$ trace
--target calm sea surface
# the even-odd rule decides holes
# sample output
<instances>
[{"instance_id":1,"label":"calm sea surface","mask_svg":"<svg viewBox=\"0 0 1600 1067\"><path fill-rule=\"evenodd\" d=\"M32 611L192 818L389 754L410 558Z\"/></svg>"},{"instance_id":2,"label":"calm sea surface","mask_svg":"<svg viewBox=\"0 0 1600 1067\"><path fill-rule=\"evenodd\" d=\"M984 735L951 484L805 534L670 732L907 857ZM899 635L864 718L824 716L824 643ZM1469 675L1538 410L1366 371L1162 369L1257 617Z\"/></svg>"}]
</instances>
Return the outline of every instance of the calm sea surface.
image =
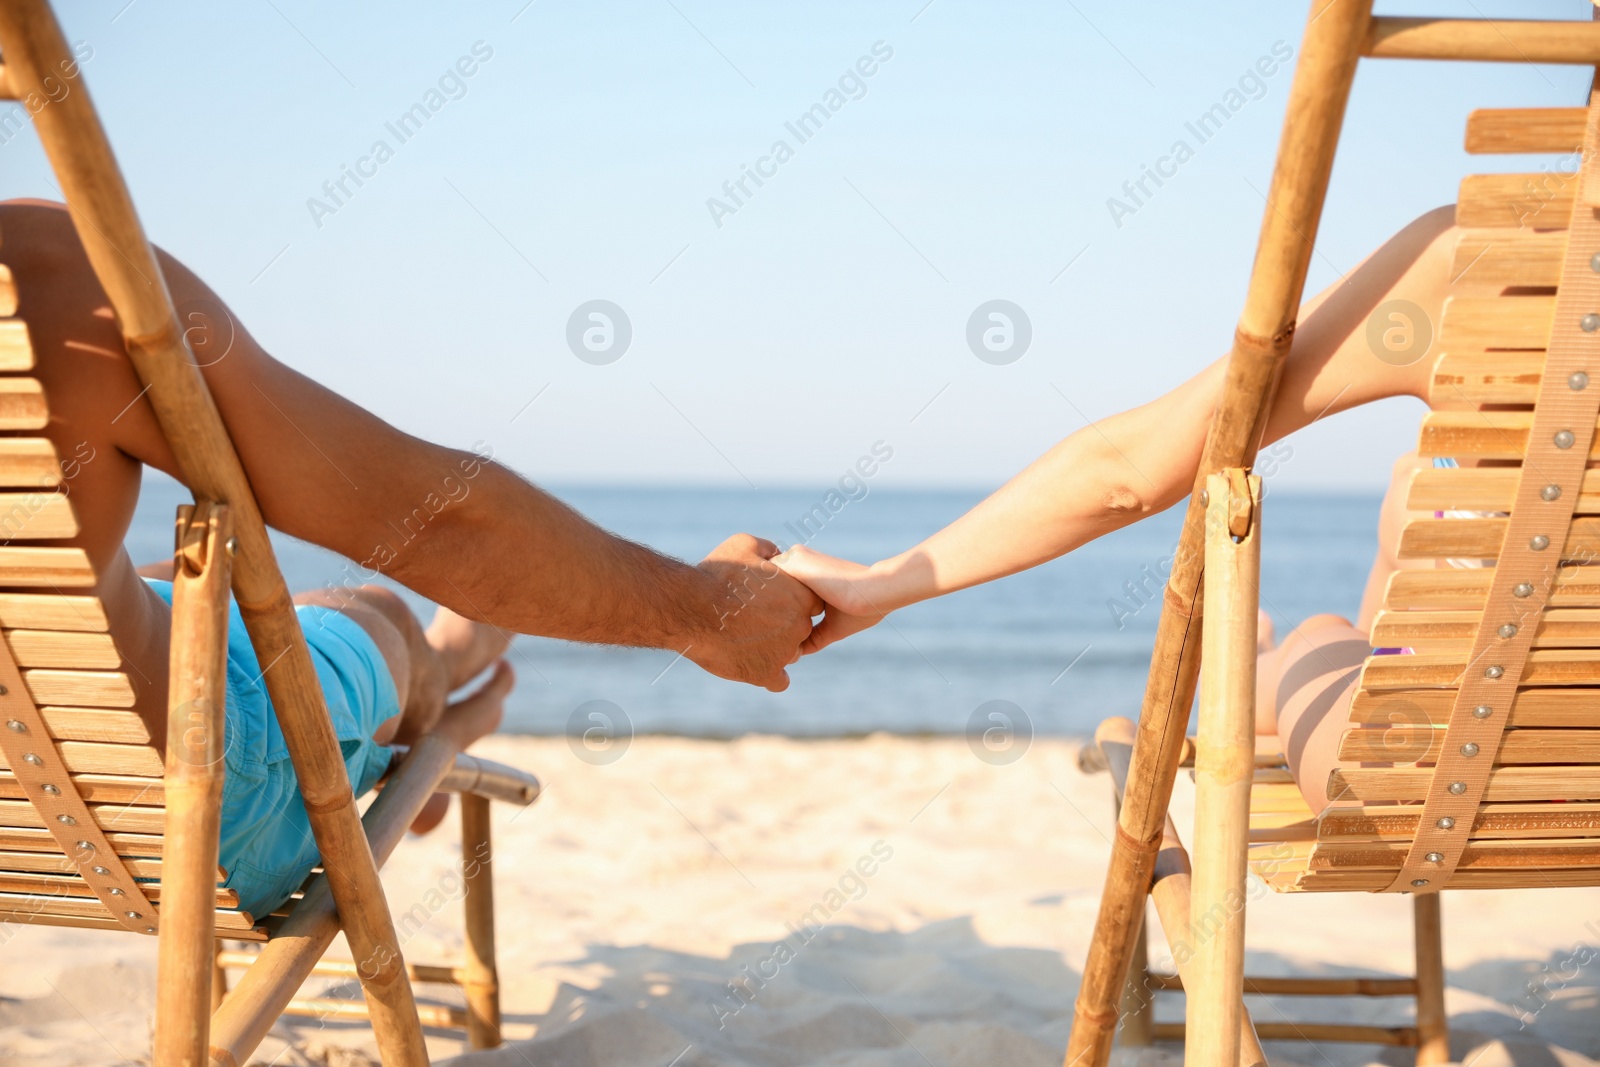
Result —
<instances>
[{"instance_id":1,"label":"calm sea surface","mask_svg":"<svg viewBox=\"0 0 1600 1067\"><path fill-rule=\"evenodd\" d=\"M962 733L975 709L991 700L1006 700L1023 710L1037 734L1083 734L1108 714L1137 714L1156 623L1157 603L1141 609L1148 592L1130 596L1129 583L1155 591L1176 539L1181 513L1173 510L1033 571L904 610L884 624L791 667L791 690L776 695L713 678L671 652L586 646L536 637L519 637L510 658L520 677L504 728L514 733L561 734L579 705L602 699L622 708L636 732L725 737L754 732L809 736L849 735L881 730L897 733ZM1378 495L1268 494L1264 515L1263 598L1280 631L1314 612L1355 613L1373 555ZM746 530L788 544L798 538L788 527L820 500L821 490L641 489L562 487L553 491L606 528L681 558L695 560L730 533ZM867 562L902 550L958 516L983 496L979 492L877 490L847 505L809 542L819 550ZM155 474L148 478L128 547L140 563L169 555L172 508L187 497L179 485ZM279 537L280 559L292 588L305 590L344 578L343 559L312 545Z\"/></svg>"}]
</instances>

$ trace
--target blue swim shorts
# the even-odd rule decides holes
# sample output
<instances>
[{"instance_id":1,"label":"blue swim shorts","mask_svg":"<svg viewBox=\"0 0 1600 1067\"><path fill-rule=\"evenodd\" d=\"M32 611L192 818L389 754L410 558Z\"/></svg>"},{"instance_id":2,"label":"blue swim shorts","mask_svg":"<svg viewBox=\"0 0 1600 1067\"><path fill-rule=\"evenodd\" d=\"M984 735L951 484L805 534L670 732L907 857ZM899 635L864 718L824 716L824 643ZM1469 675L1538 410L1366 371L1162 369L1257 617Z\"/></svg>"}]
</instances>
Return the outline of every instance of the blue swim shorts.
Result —
<instances>
[{"instance_id":1,"label":"blue swim shorts","mask_svg":"<svg viewBox=\"0 0 1600 1067\"><path fill-rule=\"evenodd\" d=\"M230 605L225 711L225 766L219 860L227 875L225 886L238 892L240 908L259 920L275 910L297 890L320 859L284 738L261 678L262 672L236 603ZM370 791L389 766L392 750L371 740L378 726L401 711L393 678L376 644L357 622L330 607L301 605L296 609L356 797ZM147 579L149 586L170 605L172 583Z\"/></svg>"}]
</instances>

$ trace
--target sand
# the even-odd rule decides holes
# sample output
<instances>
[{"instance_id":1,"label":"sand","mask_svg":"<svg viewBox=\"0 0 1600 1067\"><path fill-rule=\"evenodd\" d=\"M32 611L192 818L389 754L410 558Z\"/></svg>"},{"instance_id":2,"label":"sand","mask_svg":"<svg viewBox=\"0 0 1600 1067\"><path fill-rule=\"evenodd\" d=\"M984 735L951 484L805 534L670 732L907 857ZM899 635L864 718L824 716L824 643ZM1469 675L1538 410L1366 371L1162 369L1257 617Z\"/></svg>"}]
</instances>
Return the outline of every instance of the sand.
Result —
<instances>
[{"instance_id":1,"label":"sand","mask_svg":"<svg viewBox=\"0 0 1600 1067\"><path fill-rule=\"evenodd\" d=\"M454 1060L463 1067L695 1067L719 1065L878 1067L1057 1067L1095 912L1113 818L1106 779L1079 773L1073 741L1037 741L1017 763L994 767L976 758L961 739L874 738L810 742L758 736L730 743L642 737L609 766L581 762L562 739L490 738L482 753L535 770L546 782L546 796L528 811L498 809L496 867L507 1048ZM1452 894L1445 903L1454 1057L1475 1067L1575 1065L1600 1061L1600 917L1600 890ZM154 942L125 935L8 926L0 954L0 1065L135 1063L145 1059L154 986ZM1267 897L1250 910L1252 972L1401 974L1410 962L1408 902L1362 895ZM413 961L447 961L459 947L459 842L453 820L431 837L406 841L384 873ZM369 1034L355 1024L286 1019L257 1053L259 1063L366 1065L375 1053ZM1406 1002L1277 1001L1252 1000L1259 1018L1407 1019ZM1327 1066L1410 1062L1409 1052L1366 1046L1271 1044L1273 1063ZM1119 1050L1121 1064L1178 1063L1180 1048ZM436 1062L462 1054L460 1039L435 1031L428 1038ZM1182 1000L1168 996L1157 1007L1162 1019L1180 1018ZM1192 790L1179 785L1179 825L1188 825ZM459 1004L449 990L430 989L425 998ZM1526 985L1541 978L1551 992L1536 1000Z\"/></svg>"}]
</instances>

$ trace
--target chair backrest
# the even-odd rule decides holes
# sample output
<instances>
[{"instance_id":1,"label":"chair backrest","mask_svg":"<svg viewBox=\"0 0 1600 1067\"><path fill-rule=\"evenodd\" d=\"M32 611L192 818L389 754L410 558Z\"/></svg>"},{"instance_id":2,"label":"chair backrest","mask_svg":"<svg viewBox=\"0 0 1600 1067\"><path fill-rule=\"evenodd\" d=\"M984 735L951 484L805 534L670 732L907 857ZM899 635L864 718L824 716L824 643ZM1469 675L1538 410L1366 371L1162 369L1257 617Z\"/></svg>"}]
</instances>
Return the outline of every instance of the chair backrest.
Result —
<instances>
[{"instance_id":1,"label":"chair backrest","mask_svg":"<svg viewBox=\"0 0 1600 1067\"><path fill-rule=\"evenodd\" d=\"M0 266L0 433L0 632L55 751L104 838L151 902L159 902L165 815L163 761L141 717L132 710L135 694L100 600L91 593L96 579L84 550L62 543L80 532L71 494L73 478L96 457L81 448L64 454L42 433L49 421L47 398L32 372L35 357L10 270ZM128 925L109 910L84 878L82 858L73 856L23 790L4 753L0 751L0 920L111 928ZM231 938L258 939L264 936L248 914L236 910L236 893L218 888L216 931ZM23 733L23 723L0 723L0 730Z\"/></svg>"},{"instance_id":2,"label":"chair backrest","mask_svg":"<svg viewBox=\"0 0 1600 1067\"><path fill-rule=\"evenodd\" d=\"M1364 664L1339 758L1371 765L1333 771L1327 808L1294 889L1415 890L1600 884L1600 566L1600 470L1590 470L1600 384L1600 182L1593 177L1600 106L1586 108L1477 111L1468 124L1467 149L1479 153L1549 153L1561 157L1545 172L1471 176L1461 183L1453 285L1433 351L1435 409L1423 422L1418 450L1424 459L1456 461L1417 471L1408 488L1407 507L1418 513L1404 528L1397 555L1411 567L1394 573L1370 635L1374 647L1410 649L1409 654L1371 656Z\"/></svg>"}]
</instances>

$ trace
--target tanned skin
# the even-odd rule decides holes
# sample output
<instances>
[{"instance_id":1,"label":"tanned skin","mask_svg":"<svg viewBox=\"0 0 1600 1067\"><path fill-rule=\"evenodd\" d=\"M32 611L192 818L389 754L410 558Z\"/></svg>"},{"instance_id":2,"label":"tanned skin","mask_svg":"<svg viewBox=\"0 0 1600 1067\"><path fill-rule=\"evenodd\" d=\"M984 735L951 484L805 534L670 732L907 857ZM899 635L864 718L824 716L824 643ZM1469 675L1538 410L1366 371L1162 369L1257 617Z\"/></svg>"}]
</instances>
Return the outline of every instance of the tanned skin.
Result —
<instances>
[{"instance_id":1,"label":"tanned skin","mask_svg":"<svg viewBox=\"0 0 1600 1067\"><path fill-rule=\"evenodd\" d=\"M373 634L395 674L410 722L385 724L387 738L405 740L438 722L444 693L495 661L511 632L676 651L718 676L780 691L823 603L816 595L769 563L777 546L744 533L731 538L693 566L608 533L498 463L410 436L268 355L200 278L164 252L159 261L177 307L205 307L231 319L228 330L198 329L188 337L269 525L356 561L371 560L375 546L395 541L394 525L472 463L471 492L440 510L381 567L385 574L445 608L426 632L380 593L324 592L310 597L349 612ZM93 592L102 599L152 737L164 737L170 611L142 580L123 548L146 465L184 480L127 355L110 304L90 267L66 206L42 201L0 202L0 258L12 271L52 413L46 434L69 466L67 483L83 533L73 541L87 552L99 579ZM501 695L510 684L502 670L487 690Z\"/></svg>"}]
</instances>

